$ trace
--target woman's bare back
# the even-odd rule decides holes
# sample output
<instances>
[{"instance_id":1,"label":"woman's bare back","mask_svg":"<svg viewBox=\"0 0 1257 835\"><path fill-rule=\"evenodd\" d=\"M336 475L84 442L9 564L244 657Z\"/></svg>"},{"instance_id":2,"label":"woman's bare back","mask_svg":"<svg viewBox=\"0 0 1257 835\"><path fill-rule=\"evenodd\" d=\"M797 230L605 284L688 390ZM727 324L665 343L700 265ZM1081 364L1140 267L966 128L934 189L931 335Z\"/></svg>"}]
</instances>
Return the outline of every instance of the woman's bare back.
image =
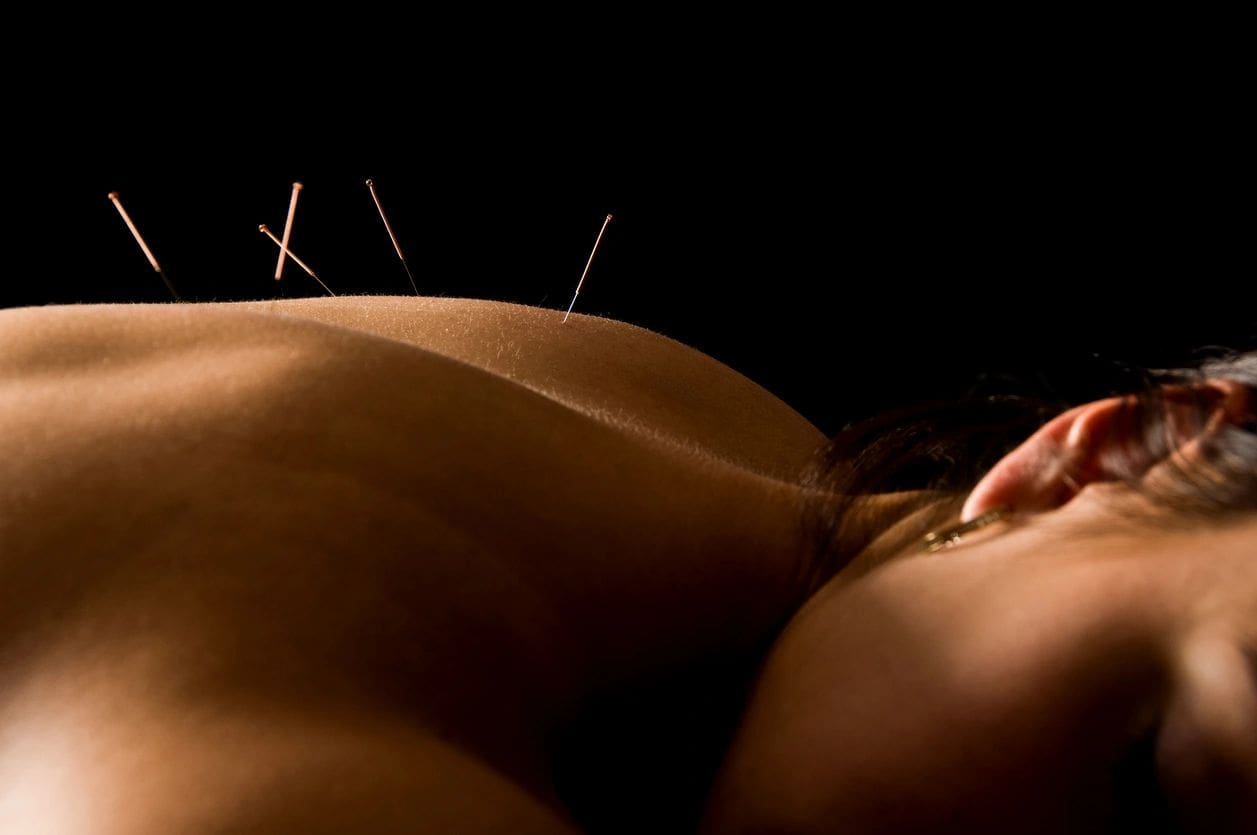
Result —
<instances>
[{"instance_id":1,"label":"woman's bare back","mask_svg":"<svg viewBox=\"0 0 1257 835\"><path fill-rule=\"evenodd\" d=\"M0 772L0 822L6 830L110 832L251 831L564 832L574 825L552 782L554 733L593 696L721 648L758 646L781 617L794 574L799 494L793 480L822 438L779 400L711 359L661 337L617 323L489 302L352 298L251 304L73 307L0 311Z\"/></svg>"}]
</instances>

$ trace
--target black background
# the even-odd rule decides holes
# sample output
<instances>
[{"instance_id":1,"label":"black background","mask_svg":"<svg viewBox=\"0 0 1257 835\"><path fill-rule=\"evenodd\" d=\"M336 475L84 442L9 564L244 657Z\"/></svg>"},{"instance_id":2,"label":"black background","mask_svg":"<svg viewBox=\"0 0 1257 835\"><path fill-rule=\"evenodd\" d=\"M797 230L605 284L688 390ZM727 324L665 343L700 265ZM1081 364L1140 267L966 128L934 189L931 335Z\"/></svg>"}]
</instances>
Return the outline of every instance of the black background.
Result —
<instances>
[{"instance_id":1,"label":"black background","mask_svg":"<svg viewBox=\"0 0 1257 835\"><path fill-rule=\"evenodd\" d=\"M68 103L41 97L9 129L23 144L10 168L8 254L0 305L168 300L106 196L116 190L183 296L200 301L319 295L321 290L289 264L283 283L273 282L276 247L256 231L261 221L281 231L293 180L304 182L291 246L338 294L411 292L363 182L373 177L423 294L497 299L564 310L605 213L615 214L576 310L623 319L691 344L752 377L831 433L853 418L919 398L960 396L980 381L1080 398L1096 392L1116 364L1178 364L1210 345L1257 346L1257 287L1252 270L1252 182L1245 115L1234 99L1193 82L1062 80L1050 72L1030 79L980 67L965 81L923 73L890 86L840 77L809 88L746 76L640 96L624 80L555 102L529 83L504 80L468 89L433 85L403 97L367 88L365 75L332 88L215 80L163 91L152 66L140 92L106 78Z\"/></svg>"}]
</instances>

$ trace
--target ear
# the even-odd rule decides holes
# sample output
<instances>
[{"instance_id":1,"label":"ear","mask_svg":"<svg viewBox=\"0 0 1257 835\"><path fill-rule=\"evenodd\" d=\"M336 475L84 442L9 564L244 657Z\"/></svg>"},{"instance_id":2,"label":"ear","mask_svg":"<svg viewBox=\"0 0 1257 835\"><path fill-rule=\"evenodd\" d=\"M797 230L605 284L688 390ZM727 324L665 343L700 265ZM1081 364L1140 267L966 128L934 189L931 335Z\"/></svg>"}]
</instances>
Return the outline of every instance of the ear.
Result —
<instances>
[{"instance_id":1,"label":"ear","mask_svg":"<svg viewBox=\"0 0 1257 835\"><path fill-rule=\"evenodd\" d=\"M1089 483L1112 480L1144 472L1162 459L1150 450L1142 461L1131 453L1143 440L1129 436L1142 428L1118 419L1131 402L1128 398L1109 398L1074 408L1053 419L993 467L971 492L962 510L961 521L969 521L997 507L1006 506L1018 512L1041 512L1063 506ZM1167 410L1167 445L1171 454L1205 433L1216 430L1224 421L1239 421L1247 411L1247 389L1234 381L1212 379L1196 385L1168 387L1162 391Z\"/></svg>"}]
</instances>

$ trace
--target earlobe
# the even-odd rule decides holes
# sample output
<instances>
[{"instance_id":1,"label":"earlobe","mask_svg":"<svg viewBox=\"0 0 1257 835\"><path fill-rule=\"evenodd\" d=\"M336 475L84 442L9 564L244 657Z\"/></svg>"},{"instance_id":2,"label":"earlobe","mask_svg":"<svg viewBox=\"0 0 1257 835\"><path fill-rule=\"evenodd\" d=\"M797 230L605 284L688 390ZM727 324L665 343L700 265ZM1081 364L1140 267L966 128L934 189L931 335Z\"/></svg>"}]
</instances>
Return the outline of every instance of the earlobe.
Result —
<instances>
[{"instance_id":1,"label":"earlobe","mask_svg":"<svg viewBox=\"0 0 1257 835\"><path fill-rule=\"evenodd\" d=\"M1130 436L1143 429L1136 422L1119 420L1133 401L1119 396L1079 406L1056 417L1001 460L983 478L968 496L960 518L966 522L1002 505L1018 513L1044 512L1063 505L1090 483L1108 481L1147 470L1161 458L1153 450L1142 450L1143 439ZM1197 386L1180 386L1163 389L1167 437L1163 453L1186 447L1204 432L1216 430L1222 422L1241 420L1249 408L1246 387L1227 380L1209 380Z\"/></svg>"}]
</instances>

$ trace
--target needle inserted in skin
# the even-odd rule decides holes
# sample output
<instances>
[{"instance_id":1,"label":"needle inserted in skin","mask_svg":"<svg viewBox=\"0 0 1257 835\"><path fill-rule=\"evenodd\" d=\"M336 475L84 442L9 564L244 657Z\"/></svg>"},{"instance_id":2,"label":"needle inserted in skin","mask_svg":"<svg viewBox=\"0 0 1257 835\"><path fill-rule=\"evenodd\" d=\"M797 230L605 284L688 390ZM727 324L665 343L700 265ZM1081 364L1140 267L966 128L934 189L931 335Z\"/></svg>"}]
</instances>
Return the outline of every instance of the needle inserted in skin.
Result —
<instances>
[{"instance_id":1,"label":"needle inserted in skin","mask_svg":"<svg viewBox=\"0 0 1257 835\"><path fill-rule=\"evenodd\" d=\"M137 242L150 264L165 284L172 296L177 302L182 300L170 281L165 275L155 257L143 239L137 228L121 203L117 192L110 192L107 197L114 205Z\"/></svg>"},{"instance_id":2,"label":"needle inserted in skin","mask_svg":"<svg viewBox=\"0 0 1257 835\"><path fill-rule=\"evenodd\" d=\"M364 182L370 191L378 211L388 234L394 246L398 256L405 270L416 295L419 295L416 283L405 259L397 239L387 219L375 189L374 183L372 179L368 179Z\"/></svg>"},{"instance_id":3,"label":"needle inserted in skin","mask_svg":"<svg viewBox=\"0 0 1257 835\"><path fill-rule=\"evenodd\" d=\"M269 229L266 224L259 224L259 231L271 239L280 248L282 253L293 260L300 267L312 278L319 283L328 294L334 297L337 295L326 286L317 276L312 269L287 248Z\"/></svg>"},{"instance_id":4,"label":"needle inserted in skin","mask_svg":"<svg viewBox=\"0 0 1257 835\"><path fill-rule=\"evenodd\" d=\"M596 239L571 302L562 322L566 322L571 313L575 303L599 246L608 224L612 219L612 214L607 214Z\"/></svg>"},{"instance_id":5,"label":"needle inserted in skin","mask_svg":"<svg viewBox=\"0 0 1257 835\"><path fill-rule=\"evenodd\" d=\"M289 208L285 224L279 256L274 277L277 281L281 279L286 255L293 225L298 197L303 185L299 182L293 182Z\"/></svg>"}]
</instances>

